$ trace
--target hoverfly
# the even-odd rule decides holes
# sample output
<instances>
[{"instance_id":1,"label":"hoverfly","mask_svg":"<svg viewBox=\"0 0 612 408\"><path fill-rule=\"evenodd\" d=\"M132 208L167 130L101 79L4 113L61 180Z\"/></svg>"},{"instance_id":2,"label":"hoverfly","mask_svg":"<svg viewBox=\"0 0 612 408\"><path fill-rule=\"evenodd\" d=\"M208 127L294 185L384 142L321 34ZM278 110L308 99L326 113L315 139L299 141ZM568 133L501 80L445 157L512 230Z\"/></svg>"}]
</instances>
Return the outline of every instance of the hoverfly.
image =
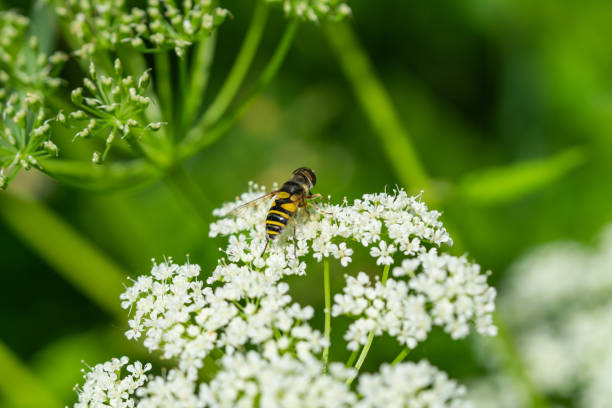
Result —
<instances>
[{"instance_id":1,"label":"hoverfly","mask_svg":"<svg viewBox=\"0 0 612 408\"><path fill-rule=\"evenodd\" d=\"M232 212L236 211L246 206L251 206L262 200L276 196L269 210L265 221L266 231L266 244L263 251L260 256L264 255L268 247L271 240L275 240L283 231L290 220L295 218L299 209L302 208L306 209L308 204L307 200L318 198L324 198L319 194L310 194L310 190L316 185L316 177L314 173L311 169L305 167L301 167L293 171L293 177L282 185L280 189L273 191L244 204L231 211ZM293 225L294 243L294 252L296 259L297 257L295 234L295 221Z\"/></svg>"}]
</instances>

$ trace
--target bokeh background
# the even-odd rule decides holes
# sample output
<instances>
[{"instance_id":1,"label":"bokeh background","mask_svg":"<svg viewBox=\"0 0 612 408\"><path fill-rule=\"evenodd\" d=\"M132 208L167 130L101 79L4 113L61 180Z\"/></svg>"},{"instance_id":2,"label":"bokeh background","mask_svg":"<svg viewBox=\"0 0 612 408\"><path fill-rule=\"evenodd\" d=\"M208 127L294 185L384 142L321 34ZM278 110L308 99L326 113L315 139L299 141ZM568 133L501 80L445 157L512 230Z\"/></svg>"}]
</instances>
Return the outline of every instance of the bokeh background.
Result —
<instances>
[{"instance_id":1,"label":"bokeh background","mask_svg":"<svg viewBox=\"0 0 612 408\"><path fill-rule=\"evenodd\" d=\"M589 245L612 216L612 51L608 40L612 32L612 3L605 1L463 1L413 2L352 0L353 18L341 29L302 23L280 74L228 134L184 164L203 195L199 209L184 201L172 186L159 181L143 187L111 192L88 192L64 186L37 172L22 173L6 192L0 193L0 260L2 279L0 298L0 381L0 407L27 406L29 392L46 393L61 406L75 402L74 385L80 381L81 359L91 365L117 355L144 355L139 347L122 340L127 320L118 310L118 298L94 299L82 288L107 271L132 276L148 272L152 258L171 256L181 263L187 255L207 273L215 266L220 242L207 236L212 209L246 190L249 179L265 185L284 181L293 169L304 165L314 168L319 179L315 191L339 200L402 185L415 194L423 188L423 200L444 212L442 218L456 242L454 253L466 253L491 272L490 283L502 282L510 264L529 248L546 242L571 239ZM409 356L411 360L424 357L462 382L488 374L473 340L451 341L445 333L436 333ZM221 26L207 99L214 95L239 48L252 8L250 2L224 1L235 17ZM254 65L255 70L266 62L285 23L281 11L275 8ZM293 283L295 298L323 309L322 281L316 275ZM385 338L371 352L364 367L368 371L393 358L400 348ZM409 142L424 172L417 177L410 171L413 158L392 156ZM572 400L550 396L530 402L533 406L574 406ZM512 333L505 333L496 353L513 353ZM0 5L30 13L30 6L19 1L4 1ZM344 270L334 267L331 287L341 288ZM59 35L54 39L61 49L65 44ZM337 327L333 336L340 341L342 330ZM79 151L67 142L61 149ZM358 256L351 270L361 269ZM314 321L322 327L322 315Z\"/></svg>"}]
</instances>

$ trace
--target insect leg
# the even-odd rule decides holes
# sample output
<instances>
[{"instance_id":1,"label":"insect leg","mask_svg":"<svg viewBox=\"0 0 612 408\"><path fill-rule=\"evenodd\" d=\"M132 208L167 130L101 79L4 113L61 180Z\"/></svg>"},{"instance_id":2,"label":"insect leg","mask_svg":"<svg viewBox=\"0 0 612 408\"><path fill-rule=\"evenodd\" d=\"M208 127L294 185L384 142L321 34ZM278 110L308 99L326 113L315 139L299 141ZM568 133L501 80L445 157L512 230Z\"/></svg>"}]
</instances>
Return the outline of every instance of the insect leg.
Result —
<instances>
[{"instance_id":1,"label":"insect leg","mask_svg":"<svg viewBox=\"0 0 612 408\"><path fill-rule=\"evenodd\" d=\"M319 198L325 200L325 201L329 201L327 197L322 196L322 195L318 193L316 194L310 195L305 198L310 199L315 199Z\"/></svg>"},{"instance_id":2,"label":"insect leg","mask_svg":"<svg viewBox=\"0 0 612 408\"><path fill-rule=\"evenodd\" d=\"M305 202L306 204L305 209L306 209L308 213L308 206L312 206L315 210L323 214L328 215L332 215L332 213L326 212L322 210L316 205L307 201Z\"/></svg>"},{"instance_id":3,"label":"insect leg","mask_svg":"<svg viewBox=\"0 0 612 408\"><path fill-rule=\"evenodd\" d=\"M265 253L268 247L270 240L268 239L266 239L266 243L264 249L261 254L260 257L264 257L263 256Z\"/></svg>"},{"instance_id":4,"label":"insect leg","mask_svg":"<svg viewBox=\"0 0 612 408\"><path fill-rule=\"evenodd\" d=\"M293 225L293 237L294 253L294 257L297 261L297 256L296 239L296 223L294 220Z\"/></svg>"}]
</instances>

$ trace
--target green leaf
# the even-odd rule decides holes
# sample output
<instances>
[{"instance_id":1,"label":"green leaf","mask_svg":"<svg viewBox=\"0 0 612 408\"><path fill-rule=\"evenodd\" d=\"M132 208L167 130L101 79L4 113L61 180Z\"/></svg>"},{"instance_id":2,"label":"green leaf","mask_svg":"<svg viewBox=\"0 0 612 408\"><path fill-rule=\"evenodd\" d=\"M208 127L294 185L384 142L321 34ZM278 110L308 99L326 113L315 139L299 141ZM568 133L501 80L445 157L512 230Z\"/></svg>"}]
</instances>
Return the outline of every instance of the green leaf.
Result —
<instances>
[{"instance_id":1,"label":"green leaf","mask_svg":"<svg viewBox=\"0 0 612 408\"><path fill-rule=\"evenodd\" d=\"M515 201L529 194L544 188L550 184L559 180L584 162L585 154L583 148L571 148L555 156L549 158L528 160L502 167L495 167L479 170L466 175L461 179L456 187L455 193L461 198L471 204L488 205L502 204Z\"/></svg>"},{"instance_id":2,"label":"green leaf","mask_svg":"<svg viewBox=\"0 0 612 408\"><path fill-rule=\"evenodd\" d=\"M139 342L128 341L122 334L123 328L114 326L107 328L97 328L89 331L76 333L65 336L46 344L34 354L31 360L31 370L44 385L63 401L70 402L76 400L76 395L73 389L74 385L83 383L83 374L81 370L87 365L91 366L108 360L113 357L124 355L141 359L147 358L148 354Z\"/></svg>"},{"instance_id":3,"label":"green leaf","mask_svg":"<svg viewBox=\"0 0 612 408\"><path fill-rule=\"evenodd\" d=\"M413 144L411 136L402 123L389 95L375 72L369 58L352 29L346 22L328 23L323 25L324 31L331 46L339 61L345 76L349 82L365 114L379 139L388 161L402 183L411 190L428 189L429 183L426 171ZM430 192L430 203L433 198Z\"/></svg>"},{"instance_id":4,"label":"green leaf","mask_svg":"<svg viewBox=\"0 0 612 408\"><path fill-rule=\"evenodd\" d=\"M29 369L5 344L0 341L0 393L4 400L0 402L12 407L31 408L45 407L52 408L62 408L62 404L32 373Z\"/></svg>"},{"instance_id":5,"label":"green leaf","mask_svg":"<svg viewBox=\"0 0 612 408\"><path fill-rule=\"evenodd\" d=\"M39 160L44 170L59 181L79 188L94 191L108 191L138 187L156 180L160 177L160 171L155 167L149 163L143 160L135 160L128 162L116 163L101 165L95 165L90 162L65 160L47 159L45 160Z\"/></svg>"},{"instance_id":6,"label":"green leaf","mask_svg":"<svg viewBox=\"0 0 612 408\"><path fill-rule=\"evenodd\" d=\"M122 320L126 314L120 307L119 296L123 291L123 284L127 276L125 272L110 259L59 217L41 203L20 198L6 192L0 198L0 219L27 245L59 273L64 278L78 289L100 307L111 315Z\"/></svg>"}]
</instances>

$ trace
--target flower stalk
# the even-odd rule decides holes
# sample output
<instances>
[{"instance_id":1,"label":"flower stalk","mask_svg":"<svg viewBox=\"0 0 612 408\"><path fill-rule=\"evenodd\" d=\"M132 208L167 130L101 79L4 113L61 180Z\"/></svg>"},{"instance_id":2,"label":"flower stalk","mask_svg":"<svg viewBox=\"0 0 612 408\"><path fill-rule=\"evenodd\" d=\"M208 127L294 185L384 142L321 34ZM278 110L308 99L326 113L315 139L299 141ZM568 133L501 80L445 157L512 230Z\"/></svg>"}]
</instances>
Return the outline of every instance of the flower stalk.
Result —
<instances>
[{"instance_id":1,"label":"flower stalk","mask_svg":"<svg viewBox=\"0 0 612 408\"><path fill-rule=\"evenodd\" d=\"M329 357L329 351L331 339L331 298L330 277L330 273L329 260L326 259L324 262L324 287L325 317L324 336L328 344L324 346L323 354L323 358L324 370L328 369L327 368Z\"/></svg>"}]
</instances>

